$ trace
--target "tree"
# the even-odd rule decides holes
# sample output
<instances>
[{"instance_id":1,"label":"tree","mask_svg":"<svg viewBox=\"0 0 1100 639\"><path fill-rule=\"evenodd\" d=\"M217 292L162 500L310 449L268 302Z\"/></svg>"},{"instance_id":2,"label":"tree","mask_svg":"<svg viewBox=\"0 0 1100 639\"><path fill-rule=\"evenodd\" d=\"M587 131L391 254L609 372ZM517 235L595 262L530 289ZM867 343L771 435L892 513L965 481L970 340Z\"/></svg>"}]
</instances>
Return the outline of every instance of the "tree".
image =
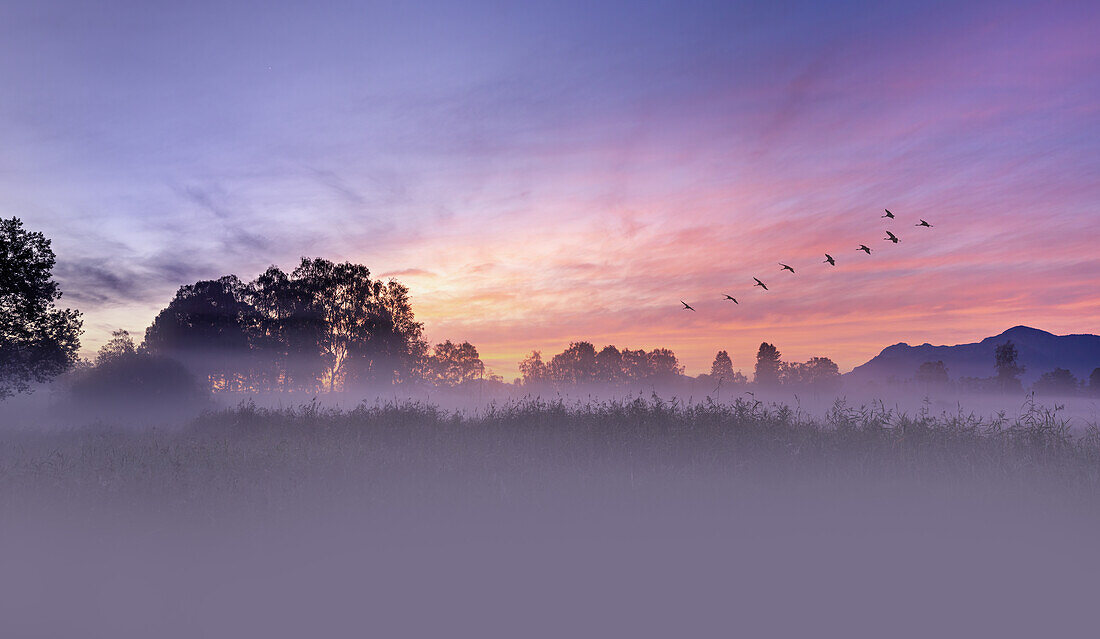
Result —
<instances>
[{"instance_id":1,"label":"tree","mask_svg":"<svg viewBox=\"0 0 1100 639\"><path fill-rule=\"evenodd\" d=\"M1010 339L1003 344L997 346L995 350L995 363L997 384L1003 392L1017 392L1022 391L1022 386L1018 376L1026 371L1024 367L1018 366L1018 352L1016 347Z\"/></svg>"},{"instance_id":2,"label":"tree","mask_svg":"<svg viewBox=\"0 0 1100 639\"><path fill-rule=\"evenodd\" d=\"M311 295L300 281L294 280L277 266L271 266L247 286L247 298L258 317L251 336L251 342L257 360L262 363L255 381L260 387L270 390L314 390L324 373L325 365L320 349L321 336L324 329L324 320Z\"/></svg>"},{"instance_id":3,"label":"tree","mask_svg":"<svg viewBox=\"0 0 1100 639\"><path fill-rule=\"evenodd\" d=\"M146 332L146 345L152 353L177 358L217 390L303 390L311 392L322 386L331 391L352 383L392 383L409 381L425 372L428 347L422 336L423 325L415 320L407 288L396 281L373 281L366 266L304 257L298 267L289 275L273 265L247 286L232 275L183 287Z\"/></svg>"},{"instance_id":4,"label":"tree","mask_svg":"<svg viewBox=\"0 0 1100 639\"><path fill-rule=\"evenodd\" d=\"M337 264L320 258L304 258L291 276L300 282L322 322L319 344L327 369L324 376L331 391L346 381L391 383L409 379L426 353L427 346L422 337L422 324L415 321L406 287L392 280L387 284L371 279L368 267L347 262Z\"/></svg>"},{"instance_id":5,"label":"tree","mask_svg":"<svg viewBox=\"0 0 1100 639\"><path fill-rule=\"evenodd\" d=\"M949 381L948 373L943 361L921 363L915 375L915 380L919 383L932 386L939 386L946 385Z\"/></svg>"},{"instance_id":6,"label":"tree","mask_svg":"<svg viewBox=\"0 0 1100 639\"><path fill-rule=\"evenodd\" d=\"M254 364L252 342L259 319L255 309L246 298L246 287L235 275L228 275L215 280L200 281L180 288L168 306L158 314L153 323L146 331L145 346L150 353L178 360L214 390L242 390L248 386Z\"/></svg>"},{"instance_id":7,"label":"tree","mask_svg":"<svg viewBox=\"0 0 1100 639\"><path fill-rule=\"evenodd\" d=\"M113 339L98 352L95 365L75 373L69 390L77 401L102 407L127 408L136 406L163 409L173 404L188 405L202 398L204 392L191 372L177 360L135 349L126 331L116 331Z\"/></svg>"},{"instance_id":8,"label":"tree","mask_svg":"<svg viewBox=\"0 0 1100 639\"><path fill-rule=\"evenodd\" d=\"M1100 366L1092 371L1089 377L1089 391L1094 395L1100 396Z\"/></svg>"},{"instance_id":9,"label":"tree","mask_svg":"<svg viewBox=\"0 0 1100 639\"><path fill-rule=\"evenodd\" d=\"M814 357L804 364L804 382L812 386L821 389L833 389L839 387L840 381L839 366L829 358L825 357Z\"/></svg>"},{"instance_id":10,"label":"tree","mask_svg":"<svg viewBox=\"0 0 1100 639\"><path fill-rule=\"evenodd\" d=\"M457 345L448 340L435 346L429 360L429 368L431 375L431 380L438 385L455 386L468 381L480 378L485 373L485 368L476 348L467 341Z\"/></svg>"},{"instance_id":11,"label":"tree","mask_svg":"<svg viewBox=\"0 0 1100 639\"><path fill-rule=\"evenodd\" d=\"M635 350L627 349L623 349L621 353L623 365L623 375L625 380L631 382L639 382L647 380L653 376L654 372L651 361L647 352L641 349Z\"/></svg>"},{"instance_id":12,"label":"tree","mask_svg":"<svg viewBox=\"0 0 1100 639\"><path fill-rule=\"evenodd\" d=\"M1076 377L1069 370L1061 368L1056 368L1052 371L1043 373L1032 387L1036 394L1059 395L1072 395L1076 393L1078 386Z\"/></svg>"},{"instance_id":13,"label":"tree","mask_svg":"<svg viewBox=\"0 0 1100 639\"><path fill-rule=\"evenodd\" d=\"M543 361L540 351L534 350L526 358L519 363L519 367L522 377L522 383L525 385L535 385L545 383L549 380L549 373L547 365Z\"/></svg>"},{"instance_id":14,"label":"tree","mask_svg":"<svg viewBox=\"0 0 1100 639\"><path fill-rule=\"evenodd\" d=\"M734 374L732 365L732 361L726 350L722 350L717 353L712 365L710 374L716 381L720 379L728 381L732 380Z\"/></svg>"},{"instance_id":15,"label":"tree","mask_svg":"<svg viewBox=\"0 0 1100 639\"><path fill-rule=\"evenodd\" d=\"M651 379L659 381L669 381L683 374L684 368L679 362L674 352L669 349L663 348L658 348L649 352L648 358L650 363Z\"/></svg>"},{"instance_id":16,"label":"tree","mask_svg":"<svg viewBox=\"0 0 1100 639\"><path fill-rule=\"evenodd\" d=\"M353 353L355 345L368 340L373 326L373 316L381 291L382 283L371 280L368 267L347 262L339 264L321 258L303 259L292 275L304 288L314 308L319 313L323 323L319 341L320 351L326 366L324 381L332 392L343 382L346 363Z\"/></svg>"},{"instance_id":17,"label":"tree","mask_svg":"<svg viewBox=\"0 0 1100 639\"><path fill-rule=\"evenodd\" d=\"M596 381L596 352L591 342L573 342L567 349L553 357L549 364L549 371L550 379L556 383L569 385L586 384Z\"/></svg>"},{"instance_id":18,"label":"tree","mask_svg":"<svg viewBox=\"0 0 1100 639\"><path fill-rule=\"evenodd\" d=\"M45 382L65 371L75 362L82 326L79 312L71 309L57 309L54 304L63 295L51 275L56 260L48 239L40 232L25 231L19 218L6 219L0 219L0 399L30 390L30 384Z\"/></svg>"},{"instance_id":19,"label":"tree","mask_svg":"<svg viewBox=\"0 0 1100 639\"><path fill-rule=\"evenodd\" d=\"M816 357L804 363L780 363L779 372L780 383L787 385L810 387L820 390L839 386L839 368L830 358Z\"/></svg>"},{"instance_id":20,"label":"tree","mask_svg":"<svg viewBox=\"0 0 1100 639\"><path fill-rule=\"evenodd\" d=\"M758 350L754 374L754 380L756 384L766 386L778 384L780 376L781 365L780 354L779 350L773 345L763 341Z\"/></svg>"},{"instance_id":21,"label":"tree","mask_svg":"<svg viewBox=\"0 0 1100 639\"><path fill-rule=\"evenodd\" d=\"M427 356L428 344L423 338L423 323L416 321L409 298L409 288L393 280L378 288L377 301L370 310L369 331L366 339L355 342L350 351L347 375L352 382L397 383L406 382L423 373L424 362Z\"/></svg>"},{"instance_id":22,"label":"tree","mask_svg":"<svg viewBox=\"0 0 1100 639\"><path fill-rule=\"evenodd\" d=\"M618 383L622 381L623 377L623 359L622 354L614 345L607 345L596 354L595 362L596 366L595 376L597 381L605 383Z\"/></svg>"},{"instance_id":23,"label":"tree","mask_svg":"<svg viewBox=\"0 0 1100 639\"><path fill-rule=\"evenodd\" d=\"M120 329L112 332L112 338L101 347L96 356L95 364L99 366L115 360L135 354L136 351L134 342L128 331Z\"/></svg>"}]
</instances>

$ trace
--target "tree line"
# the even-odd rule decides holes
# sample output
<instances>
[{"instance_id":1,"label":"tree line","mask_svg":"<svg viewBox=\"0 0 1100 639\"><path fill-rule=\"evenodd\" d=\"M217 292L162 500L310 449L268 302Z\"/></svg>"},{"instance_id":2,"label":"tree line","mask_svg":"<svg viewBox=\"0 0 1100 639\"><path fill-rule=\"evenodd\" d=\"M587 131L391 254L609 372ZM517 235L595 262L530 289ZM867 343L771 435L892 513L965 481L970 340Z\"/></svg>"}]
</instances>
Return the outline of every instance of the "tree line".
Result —
<instances>
[{"instance_id":1,"label":"tree line","mask_svg":"<svg viewBox=\"0 0 1100 639\"><path fill-rule=\"evenodd\" d=\"M438 386L457 386L476 380L504 381L485 367L475 346L446 340L430 348L414 315L407 287L397 281L374 279L366 265L306 257L289 273L273 265L249 283L232 274L183 286L147 329L140 344L124 331L116 331L92 362L78 360L82 322L80 312L56 306L62 295L51 275L56 259L44 234L25 230L20 219L0 220L0 400L68 371L73 390L92 396L109 396L111 388L125 388L150 398L194 392L319 392L377 385L428 383ZM594 384L615 386L662 385L692 379L720 387L750 383L724 350L717 352L709 372L689 379L674 352L666 348L632 350L609 345L597 350L592 342L578 340L545 361L540 351L533 351L520 362L516 385L561 387ZM817 356L805 362L784 362L776 346L764 341L757 351L752 383L760 387L782 386L834 390L840 386L839 368L831 359ZM963 390L1022 392L1016 347L1010 341L996 348L993 378L961 378L958 383ZM1100 391L1100 367L1085 385L1064 368L1044 373L1032 388L1036 392L1058 394ZM949 383L944 362L925 362L916 372L914 381L925 386Z\"/></svg>"},{"instance_id":2,"label":"tree line","mask_svg":"<svg viewBox=\"0 0 1100 639\"><path fill-rule=\"evenodd\" d=\"M673 351L658 347L652 351L624 349L609 344L597 351L591 341L572 342L565 350L544 361L541 351L533 351L518 364L522 377L515 380L518 385L559 387L590 384L620 386L665 384L685 379L683 367ZM752 382L760 386L778 386L782 385L833 389L839 386L839 369L831 359L817 356L806 362L783 362L779 350L765 341L759 348ZM750 380L740 371L734 371L732 360L726 350L720 350L716 354L709 373L699 374L695 380L721 385L746 385Z\"/></svg>"},{"instance_id":3,"label":"tree line","mask_svg":"<svg viewBox=\"0 0 1100 639\"><path fill-rule=\"evenodd\" d=\"M1019 363L1017 346L1010 340L995 347L993 365L994 375L986 377L963 376L958 379L956 385L960 391L976 393L1020 394L1025 390L1020 377L1027 369ZM1091 395L1100 396L1100 367L1093 370L1087 379L1080 380L1068 369L1057 367L1051 371L1045 372L1032 384L1030 391L1038 395L1055 395L1060 396ZM943 361L921 363L912 380L924 388L946 388L952 385L947 368Z\"/></svg>"}]
</instances>

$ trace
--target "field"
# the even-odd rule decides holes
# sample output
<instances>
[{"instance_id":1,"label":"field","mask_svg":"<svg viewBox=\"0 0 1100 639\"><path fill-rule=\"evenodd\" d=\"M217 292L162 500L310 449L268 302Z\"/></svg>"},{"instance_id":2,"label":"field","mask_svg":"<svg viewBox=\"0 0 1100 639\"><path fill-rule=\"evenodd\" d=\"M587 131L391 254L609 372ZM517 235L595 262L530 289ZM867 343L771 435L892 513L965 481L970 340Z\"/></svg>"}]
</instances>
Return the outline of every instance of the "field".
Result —
<instances>
[{"instance_id":1,"label":"field","mask_svg":"<svg viewBox=\"0 0 1100 639\"><path fill-rule=\"evenodd\" d=\"M5 571L0 591L0 619L7 636L342 636L374 631L390 636L718 635L736 629L758 635L925 636L948 624L962 633L1016 636L1076 629L1087 617L1099 554L1091 537L1100 512L1100 435L1094 427L1075 428L1056 411L1032 403L1014 418L890 410L881 404L852 407L838 402L819 417L749 399L685 404L652 397L587 402L518 400L464 412L413 402L374 403L343 411L310 403L280 410L248 404L206 412L180 425L146 428L95 425L66 429L0 431L0 497Z\"/></svg>"}]
</instances>

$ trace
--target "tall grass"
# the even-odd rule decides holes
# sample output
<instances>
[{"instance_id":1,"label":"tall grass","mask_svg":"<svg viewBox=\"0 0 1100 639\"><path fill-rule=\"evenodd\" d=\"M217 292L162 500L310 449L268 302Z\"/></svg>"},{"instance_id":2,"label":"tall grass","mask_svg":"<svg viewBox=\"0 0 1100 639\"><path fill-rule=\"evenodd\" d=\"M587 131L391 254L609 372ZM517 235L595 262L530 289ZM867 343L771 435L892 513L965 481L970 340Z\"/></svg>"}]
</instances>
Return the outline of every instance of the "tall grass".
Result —
<instances>
[{"instance_id":1,"label":"tall grass","mask_svg":"<svg viewBox=\"0 0 1100 639\"><path fill-rule=\"evenodd\" d=\"M331 503L350 497L372 505L422 499L438 503L531 503L560 494L598 496L603 503L643 498L659 491L673 498L722 497L747 487L786 486L831 486L841 490L873 492L891 486L921 486L937 492L995 488L999 495L1038 494L1090 507L1096 504L1100 479L1100 431L1094 424L1076 436L1058 410L1030 402L1018 417L983 417L969 412L907 414L879 403L852 407L839 399L822 418L802 414L798 408L742 398L729 403L669 401L656 397L586 402L532 398L490 405L476 412L449 411L418 402L380 402L342 411L311 402L291 408L261 408L252 403L204 413L181 428L136 430L100 424L56 432L0 432L0 506L10 508L49 503L134 505L168 510L240 505L277 509L291 503Z\"/></svg>"}]
</instances>

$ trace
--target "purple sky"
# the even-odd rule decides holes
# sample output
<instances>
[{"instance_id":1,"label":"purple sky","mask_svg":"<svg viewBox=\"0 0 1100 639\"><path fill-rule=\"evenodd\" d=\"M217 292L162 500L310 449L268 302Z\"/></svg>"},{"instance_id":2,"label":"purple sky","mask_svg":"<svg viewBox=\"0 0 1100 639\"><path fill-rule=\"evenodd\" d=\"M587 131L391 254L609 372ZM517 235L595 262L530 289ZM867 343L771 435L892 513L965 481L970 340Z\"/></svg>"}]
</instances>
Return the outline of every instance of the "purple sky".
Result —
<instances>
[{"instance_id":1,"label":"purple sky","mask_svg":"<svg viewBox=\"0 0 1100 639\"><path fill-rule=\"evenodd\" d=\"M0 216L16 216L53 238L66 301L86 313L86 348L93 351L114 327L141 332L180 285L232 272L248 280L273 263L289 268L303 255L354 260L407 283L430 338L474 341L491 367L510 376L525 351L555 351L580 338L632 348L671 347L694 373L705 369L717 348L730 349L736 367L748 369L760 340L774 341L789 360L827 355L848 369L894 341L971 342L1022 322L1059 333L1100 331L1100 6L1096 3L656 3L324 3L324 7L273 3L24 2L0 4ZM887 227L903 238L897 247L881 241ZM885 206L900 216L889 226L877 217ZM743 301L737 308L719 299L728 291ZM835 270L820 264L826 251L839 261ZM779 260L794 265L798 275L777 272ZM853 251L862 242L876 249L870 258ZM682 298L700 310L689 316L678 308ZM754 274L773 291L750 290ZM917 218L929 219L935 229L914 229Z\"/></svg>"}]
</instances>

